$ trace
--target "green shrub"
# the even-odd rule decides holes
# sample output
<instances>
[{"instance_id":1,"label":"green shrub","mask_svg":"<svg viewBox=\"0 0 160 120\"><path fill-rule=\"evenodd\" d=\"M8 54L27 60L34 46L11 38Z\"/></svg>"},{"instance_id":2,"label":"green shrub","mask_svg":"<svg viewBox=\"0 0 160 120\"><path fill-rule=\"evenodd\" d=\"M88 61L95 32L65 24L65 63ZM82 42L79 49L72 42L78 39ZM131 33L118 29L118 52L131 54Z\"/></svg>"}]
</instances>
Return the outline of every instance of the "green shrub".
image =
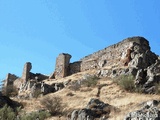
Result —
<instances>
[{"instance_id":1,"label":"green shrub","mask_svg":"<svg viewBox=\"0 0 160 120\"><path fill-rule=\"evenodd\" d=\"M160 94L160 83L155 83L155 92L156 94Z\"/></svg>"},{"instance_id":2,"label":"green shrub","mask_svg":"<svg viewBox=\"0 0 160 120\"><path fill-rule=\"evenodd\" d=\"M66 106L62 103L62 99L61 98L56 96L52 97L51 97L48 96L44 98L40 101L42 105L46 107L52 115L63 114L63 111L65 107Z\"/></svg>"},{"instance_id":3,"label":"green shrub","mask_svg":"<svg viewBox=\"0 0 160 120\"><path fill-rule=\"evenodd\" d=\"M134 76L132 75L123 75L119 76L115 78L114 79L113 81L118 84L121 88L131 92L135 91L134 78Z\"/></svg>"},{"instance_id":4,"label":"green shrub","mask_svg":"<svg viewBox=\"0 0 160 120\"><path fill-rule=\"evenodd\" d=\"M80 84L76 83L72 83L68 88L71 90L75 91L75 92L79 90L80 90L81 86Z\"/></svg>"},{"instance_id":5,"label":"green shrub","mask_svg":"<svg viewBox=\"0 0 160 120\"><path fill-rule=\"evenodd\" d=\"M39 112L33 112L28 114L24 114L20 116L20 120L34 120L38 119L39 120L43 120L51 116L49 112L45 111L41 111Z\"/></svg>"},{"instance_id":6,"label":"green shrub","mask_svg":"<svg viewBox=\"0 0 160 120\"><path fill-rule=\"evenodd\" d=\"M21 111L21 107L19 107L15 110L14 110L10 107L6 105L4 107L0 109L0 120L36 120L38 117L38 120L44 120L46 118L50 117L50 113L46 111L34 112L33 112L29 114L22 114Z\"/></svg>"},{"instance_id":7,"label":"green shrub","mask_svg":"<svg viewBox=\"0 0 160 120\"><path fill-rule=\"evenodd\" d=\"M83 79L82 85L86 87L92 87L96 86L99 79L98 77L94 75L95 76L88 76L84 81Z\"/></svg>"},{"instance_id":8,"label":"green shrub","mask_svg":"<svg viewBox=\"0 0 160 120\"><path fill-rule=\"evenodd\" d=\"M140 93L144 93L143 89L141 88L143 88L142 85L137 86L135 88L135 92Z\"/></svg>"},{"instance_id":9,"label":"green shrub","mask_svg":"<svg viewBox=\"0 0 160 120\"><path fill-rule=\"evenodd\" d=\"M4 107L0 109L0 120L15 120L16 119L16 115L12 108L7 106L6 104Z\"/></svg>"}]
</instances>

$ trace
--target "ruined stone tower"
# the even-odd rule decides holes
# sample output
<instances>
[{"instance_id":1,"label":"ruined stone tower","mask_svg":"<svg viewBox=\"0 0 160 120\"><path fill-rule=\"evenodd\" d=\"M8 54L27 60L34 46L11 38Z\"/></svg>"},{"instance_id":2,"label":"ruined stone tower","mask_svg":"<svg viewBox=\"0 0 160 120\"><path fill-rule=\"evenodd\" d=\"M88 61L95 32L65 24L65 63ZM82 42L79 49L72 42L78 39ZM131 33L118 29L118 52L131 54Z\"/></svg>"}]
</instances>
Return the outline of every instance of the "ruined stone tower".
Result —
<instances>
[{"instance_id":1,"label":"ruined stone tower","mask_svg":"<svg viewBox=\"0 0 160 120\"><path fill-rule=\"evenodd\" d=\"M55 76L56 79L66 77L69 73L69 66L71 55L70 54L62 53L61 55L60 53L56 60L55 73L54 72Z\"/></svg>"},{"instance_id":2,"label":"ruined stone tower","mask_svg":"<svg viewBox=\"0 0 160 120\"><path fill-rule=\"evenodd\" d=\"M30 75L30 71L32 68L32 64L29 62L27 62L24 66L22 75L21 79L22 77L23 82L25 82L29 79Z\"/></svg>"}]
</instances>

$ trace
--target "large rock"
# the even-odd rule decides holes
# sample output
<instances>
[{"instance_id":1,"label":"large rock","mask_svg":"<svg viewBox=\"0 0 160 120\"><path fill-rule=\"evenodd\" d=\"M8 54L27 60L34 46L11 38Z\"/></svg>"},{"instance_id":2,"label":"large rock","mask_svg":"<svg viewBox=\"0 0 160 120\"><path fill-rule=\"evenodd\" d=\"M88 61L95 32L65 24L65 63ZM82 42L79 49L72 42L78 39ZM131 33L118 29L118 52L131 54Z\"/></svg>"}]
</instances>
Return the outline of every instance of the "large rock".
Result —
<instances>
[{"instance_id":1,"label":"large rock","mask_svg":"<svg viewBox=\"0 0 160 120\"><path fill-rule=\"evenodd\" d=\"M156 91L156 85L159 84L160 84L160 61L158 60L156 60L156 63L155 63L150 66L149 66L145 69L139 69L136 76L135 83L136 87L140 87L142 88L142 92L147 93L155 93Z\"/></svg>"},{"instance_id":2,"label":"large rock","mask_svg":"<svg viewBox=\"0 0 160 120\"><path fill-rule=\"evenodd\" d=\"M71 118L70 116L69 120L95 120L96 118L100 118L102 117L103 119L105 114L106 118L105 116L106 120L109 115L112 108L112 106L103 102L98 99L96 99L92 98L89 102L87 106L87 107L84 108L79 110L74 110L71 114Z\"/></svg>"},{"instance_id":3,"label":"large rock","mask_svg":"<svg viewBox=\"0 0 160 120\"><path fill-rule=\"evenodd\" d=\"M159 103L159 101L155 100L150 100L152 101L148 101L141 104L142 106L143 107L139 110L137 110L133 112L128 113L125 117L124 120L160 120L160 111L158 107Z\"/></svg>"},{"instance_id":4,"label":"large rock","mask_svg":"<svg viewBox=\"0 0 160 120\"><path fill-rule=\"evenodd\" d=\"M146 68L151 65L155 63L156 59L158 58L157 55L150 51L150 49L149 42L144 39L145 40L141 40L139 43L135 42L133 44L131 48L131 63L130 61L129 66L141 68Z\"/></svg>"}]
</instances>

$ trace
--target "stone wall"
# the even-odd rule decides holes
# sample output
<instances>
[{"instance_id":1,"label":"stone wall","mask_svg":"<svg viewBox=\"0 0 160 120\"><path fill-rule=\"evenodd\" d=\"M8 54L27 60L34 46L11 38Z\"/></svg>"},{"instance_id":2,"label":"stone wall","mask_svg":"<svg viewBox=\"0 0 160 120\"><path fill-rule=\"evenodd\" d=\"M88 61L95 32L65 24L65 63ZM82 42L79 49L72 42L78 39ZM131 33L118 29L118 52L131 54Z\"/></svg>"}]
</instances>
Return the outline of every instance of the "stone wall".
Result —
<instances>
[{"instance_id":1,"label":"stone wall","mask_svg":"<svg viewBox=\"0 0 160 120\"><path fill-rule=\"evenodd\" d=\"M14 81L18 78L16 75L9 73L8 73L5 80L4 84L4 88L5 87L9 85L12 85Z\"/></svg>"},{"instance_id":2,"label":"stone wall","mask_svg":"<svg viewBox=\"0 0 160 120\"><path fill-rule=\"evenodd\" d=\"M31 73L30 71L30 78L28 79L36 79L37 81L41 81L49 78L49 76L41 74L42 73Z\"/></svg>"},{"instance_id":3,"label":"stone wall","mask_svg":"<svg viewBox=\"0 0 160 120\"><path fill-rule=\"evenodd\" d=\"M72 74L76 73L81 71L81 61L77 61L77 62L70 63L69 66L69 73Z\"/></svg>"},{"instance_id":4,"label":"stone wall","mask_svg":"<svg viewBox=\"0 0 160 120\"><path fill-rule=\"evenodd\" d=\"M157 58L157 56L153 53L150 50L149 42L144 38L142 37L131 37L133 38L128 38L118 43L108 47L104 49L94 53L81 59L82 63L81 66L81 71L84 71L90 69L97 68L101 68L107 66L124 66L141 67L145 67L145 68L153 63L154 63ZM135 57L137 59L137 58L141 59L142 57L142 60L135 61ZM135 63L138 62L140 63ZM147 61L147 65L146 63Z\"/></svg>"},{"instance_id":5,"label":"stone wall","mask_svg":"<svg viewBox=\"0 0 160 120\"><path fill-rule=\"evenodd\" d=\"M71 55L64 53L61 54L60 53L56 60L55 75L55 77L56 79L66 77L68 74L69 76L69 66Z\"/></svg>"}]
</instances>

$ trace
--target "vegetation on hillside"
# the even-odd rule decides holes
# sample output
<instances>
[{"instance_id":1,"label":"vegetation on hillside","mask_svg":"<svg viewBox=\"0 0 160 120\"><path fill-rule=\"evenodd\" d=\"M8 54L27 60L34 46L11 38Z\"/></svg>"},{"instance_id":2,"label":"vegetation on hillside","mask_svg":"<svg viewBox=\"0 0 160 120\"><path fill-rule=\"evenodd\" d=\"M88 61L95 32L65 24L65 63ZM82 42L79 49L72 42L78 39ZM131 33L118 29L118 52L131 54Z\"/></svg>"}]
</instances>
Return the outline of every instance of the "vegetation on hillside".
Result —
<instances>
[{"instance_id":1,"label":"vegetation on hillside","mask_svg":"<svg viewBox=\"0 0 160 120\"><path fill-rule=\"evenodd\" d=\"M133 75L121 75L116 77L112 80L117 84L123 89L131 92L135 92L136 89L134 83L134 79L135 79Z\"/></svg>"}]
</instances>

